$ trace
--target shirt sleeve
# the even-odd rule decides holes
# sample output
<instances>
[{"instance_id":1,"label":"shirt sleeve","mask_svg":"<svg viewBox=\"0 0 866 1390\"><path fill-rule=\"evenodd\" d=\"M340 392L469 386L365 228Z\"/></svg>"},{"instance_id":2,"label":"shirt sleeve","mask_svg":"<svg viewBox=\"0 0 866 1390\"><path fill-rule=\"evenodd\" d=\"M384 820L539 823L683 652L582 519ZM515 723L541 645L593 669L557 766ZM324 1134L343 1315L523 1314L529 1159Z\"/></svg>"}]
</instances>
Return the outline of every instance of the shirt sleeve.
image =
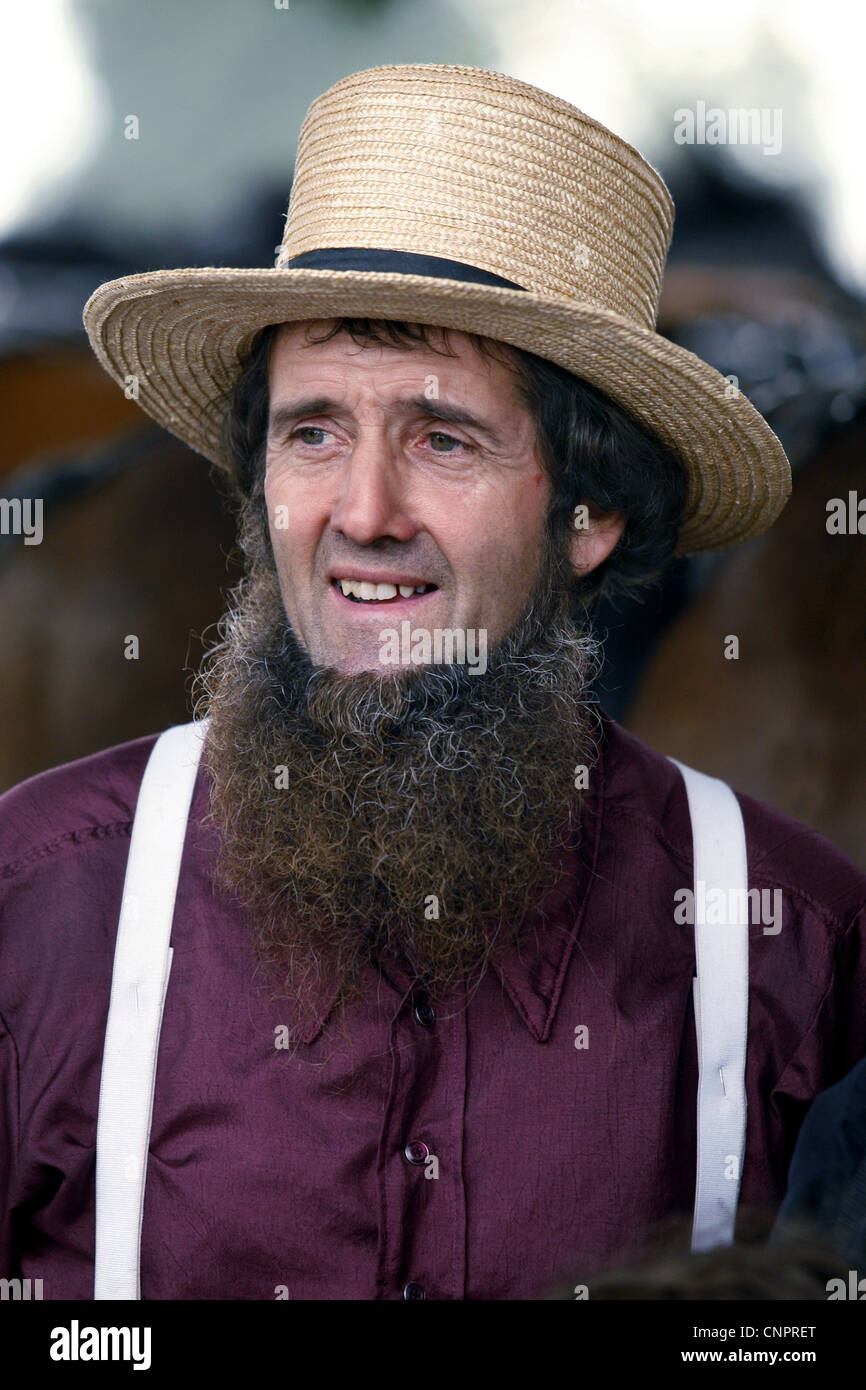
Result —
<instances>
[{"instance_id":1,"label":"shirt sleeve","mask_svg":"<svg viewBox=\"0 0 866 1390\"><path fill-rule=\"evenodd\" d=\"M825 1053L826 1060L822 1082L822 1088L836 1083L848 1074L866 1055L866 906L853 917L845 931L840 934L835 951L833 985L825 1005L823 1018L819 1016L817 1034Z\"/></svg>"},{"instance_id":2,"label":"shirt sleeve","mask_svg":"<svg viewBox=\"0 0 866 1390\"><path fill-rule=\"evenodd\" d=\"M834 947L831 978L811 1023L773 1090L773 1108L781 1119L784 1131L783 1148L787 1173L804 1119L819 1094L842 1080L866 1055L866 908L861 908L839 934Z\"/></svg>"},{"instance_id":3,"label":"shirt sleeve","mask_svg":"<svg viewBox=\"0 0 866 1390\"><path fill-rule=\"evenodd\" d=\"M16 1277L18 1256L14 1248L12 1223L18 1144L18 1057L14 1040L0 1014L0 1278Z\"/></svg>"}]
</instances>

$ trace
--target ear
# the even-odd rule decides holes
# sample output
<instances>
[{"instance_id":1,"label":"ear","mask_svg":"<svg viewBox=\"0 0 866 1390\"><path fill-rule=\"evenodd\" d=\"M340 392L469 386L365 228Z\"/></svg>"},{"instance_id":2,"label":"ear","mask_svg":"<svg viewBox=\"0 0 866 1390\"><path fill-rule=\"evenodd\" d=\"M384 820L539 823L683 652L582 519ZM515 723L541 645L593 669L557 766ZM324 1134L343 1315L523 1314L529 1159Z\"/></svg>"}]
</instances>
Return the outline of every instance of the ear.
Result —
<instances>
[{"instance_id":1,"label":"ear","mask_svg":"<svg viewBox=\"0 0 866 1390\"><path fill-rule=\"evenodd\" d=\"M574 511L574 528L570 546L570 555L573 566L578 575L587 574L599 566L610 554L622 535L627 520L621 512L603 512L589 502L576 507Z\"/></svg>"}]
</instances>

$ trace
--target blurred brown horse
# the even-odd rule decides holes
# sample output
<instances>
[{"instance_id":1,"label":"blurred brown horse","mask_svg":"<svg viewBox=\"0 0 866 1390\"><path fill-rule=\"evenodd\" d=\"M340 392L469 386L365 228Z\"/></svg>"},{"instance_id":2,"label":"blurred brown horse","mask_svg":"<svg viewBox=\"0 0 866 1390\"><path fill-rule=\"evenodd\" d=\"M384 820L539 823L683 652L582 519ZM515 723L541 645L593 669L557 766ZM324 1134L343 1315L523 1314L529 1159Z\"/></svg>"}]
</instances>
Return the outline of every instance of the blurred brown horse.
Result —
<instances>
[{"instance_id":1,"label":"blurred brown horse","mask_svg":"<svg viewBox=\"0 0 866 1390\"><path fill-rule=\"evenodd\" d=\"M0 404L6 419L26 419L37 453L65 439L79 441L76 450L13 469L28 436L8 432L0 494L42 499L44 536L40 544L26 545L20 536L0 535L0 789L38 771L189 718L186 686L203 650L201 635L222 614L226 591L239 575L229 560L235 529L209 476L209 464L163 430L143 424L143 415L106 376L86 344L0 362Z\"/></svg>"}]
</instances>

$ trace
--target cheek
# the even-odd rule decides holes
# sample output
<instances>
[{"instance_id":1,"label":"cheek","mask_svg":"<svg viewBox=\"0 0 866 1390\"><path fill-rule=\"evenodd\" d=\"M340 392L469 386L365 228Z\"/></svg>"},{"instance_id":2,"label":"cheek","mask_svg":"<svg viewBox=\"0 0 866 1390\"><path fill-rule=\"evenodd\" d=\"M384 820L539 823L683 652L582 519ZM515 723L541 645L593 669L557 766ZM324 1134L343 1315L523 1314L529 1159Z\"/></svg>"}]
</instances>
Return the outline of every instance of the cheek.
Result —
<instances>
[{"instance_id":1,"label":"cheek","mask_svg":"<svg viewBox=\"0 0 866 1390\"><path fill-rule=\"evenodd\" d=\"M518 490L514 518L515 524L524 535L526 540L526 549L535 549L544 525L550 493L549 480L541 468L526 476Z\"/></svg>"},{"instance_id":2,"label":"cheek","mask_svg":"<svg viewBox=\"0 0 866 1390\"><path fill-rule=\"evenodd\" d=\"M285 550L290 537L295 545L299 534L303 530L303 521L309 510L303 506L289 478L279 476L270 478L266 476L264 487L264 497L270 534L274 547Z\"/></svg>"},{"instance_id":3,"label":"cheek","mask_svg":"<svg viewBox=\"0 0 866 1390\"><path fill-rule=\"evenodd\" d=\"M287 498L275 490L270 492L265 487L265 499L267 524L275 557L282 559L288 548L288 541L290 534L292 510Z\"/></svg>"},{"instance_id":4,"label":"cheek","mask_svg":"<svg viewBox=\"0 0 866 1390\"><path fill-rule=\"evenodd\" d=\"M550 491L549 479L542 469L540 468L527 474L521 479L515 495L515 512L526 522L530 516L537 518L543 516L549 499Z\"/></svg>"}]
</instances>

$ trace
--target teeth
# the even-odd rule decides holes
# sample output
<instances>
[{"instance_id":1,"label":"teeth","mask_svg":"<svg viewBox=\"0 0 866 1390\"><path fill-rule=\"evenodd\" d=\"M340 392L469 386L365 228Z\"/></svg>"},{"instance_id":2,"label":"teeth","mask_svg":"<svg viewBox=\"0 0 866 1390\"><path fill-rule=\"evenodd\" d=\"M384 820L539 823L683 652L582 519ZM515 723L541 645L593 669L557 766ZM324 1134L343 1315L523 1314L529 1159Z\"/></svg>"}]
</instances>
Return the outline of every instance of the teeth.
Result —
<instances>
[{"instance_id":1,"label":"teeth","mask_svg":"<svg viewBox=\"0 0 866 1390\"><path fill-rule=\"evenodd\" d=\"M364 601L385 601L394 598L399 590L401 597L409 597L416 593L425 593L429 586L425 584L415 586L402 584L398 586L390 583L375 583L349 578L337 580L342 593L346 596L358 598Z\"/></svg>"}]
</instances>

